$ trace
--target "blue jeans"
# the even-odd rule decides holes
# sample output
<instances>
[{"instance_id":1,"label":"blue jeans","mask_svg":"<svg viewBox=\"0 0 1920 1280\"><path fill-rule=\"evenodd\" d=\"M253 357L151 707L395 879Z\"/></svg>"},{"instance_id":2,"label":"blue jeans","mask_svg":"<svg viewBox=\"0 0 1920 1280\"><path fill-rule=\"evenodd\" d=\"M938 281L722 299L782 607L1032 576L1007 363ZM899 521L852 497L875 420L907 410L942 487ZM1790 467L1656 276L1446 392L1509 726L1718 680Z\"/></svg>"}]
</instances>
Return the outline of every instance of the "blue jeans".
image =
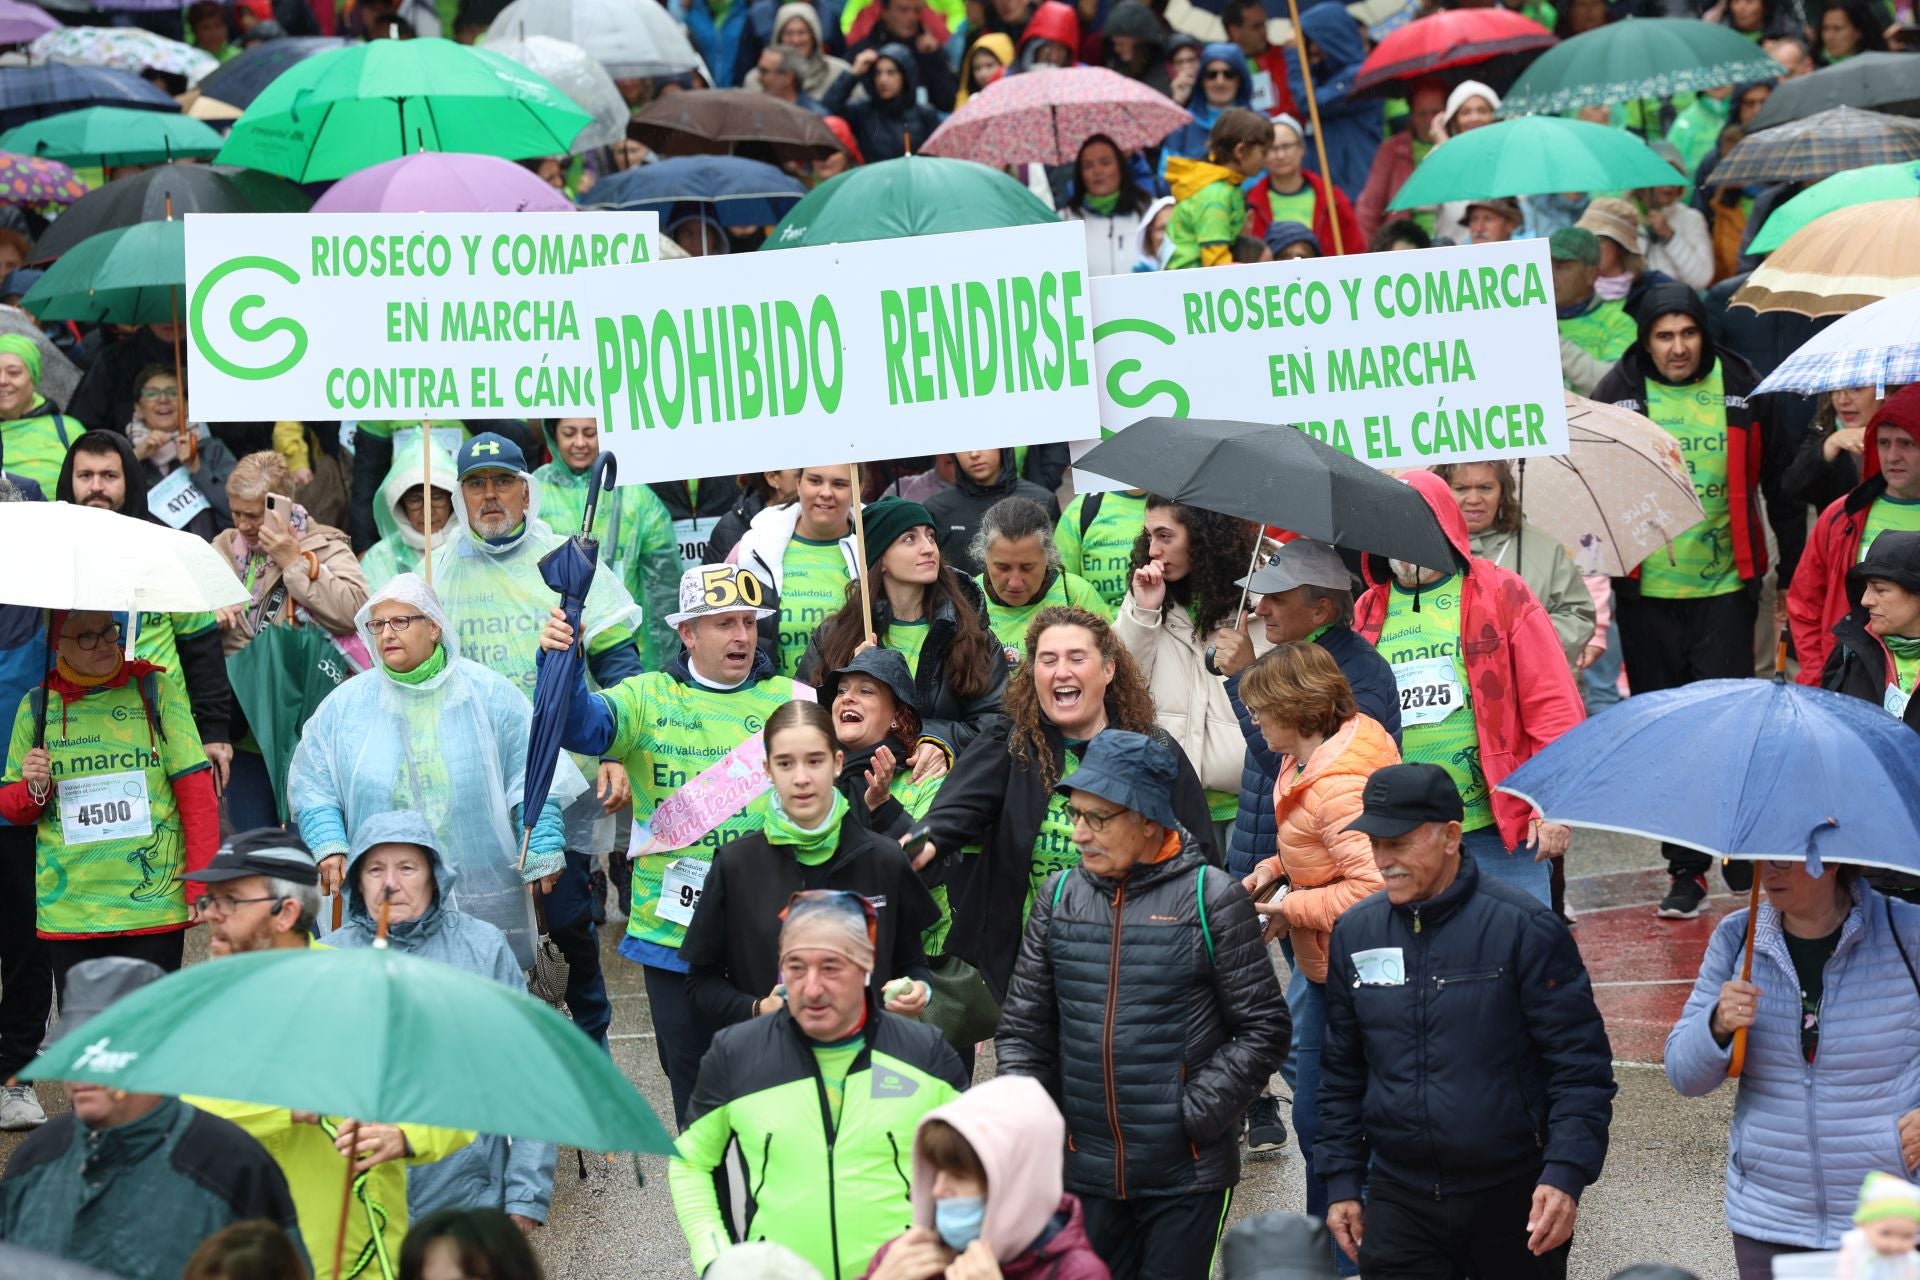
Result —
<instances>
[{"instance_id":1,"label":"blue jeans","mask_svg":"<svg viewBox=\"0 0 1920 1280\"><path fill-rule=\"evenodd\" d=\"M1462 851L1474 857L1480 872L1490 879L1497 880L1532 896L1544 905L1551 906L1551 868L1546 862L1535 862L1533 852L1525 848L1508 851L1495 824L1462 834Z\"/></svg>"},{"instance_id":2,"label":"blue jeans","mask_svg":"<svg viewBox=\"0 0 1920 1280\"><path fill-rule=\"evenodd\" d=\"M1309 980L1297 963L1289 940L1281 943L1291 968L1286 997L1292 1021L1292 1040L1281 1074L1292 1090L1292 1122L1303 1163L1306 1191L1306 1214L1324 1220L1328 1203L1325 1187L1315 1168L1312 1150L1317 1131L1317 1100L1321 1076L1321 1061L1326 1029L1326 1001L1324 984ZM1358 1275L1357 1267L1335 1247L1334 1258L1343 1276Z\"/></svg>"},{"instance_id":3,"label":"blue jeans","mask_svg":"<svg viewBox=\"0 0 1920 1280\"><path fill-rule=\"evenodd\" d=\"M1621 701L1618 685L1622 664L1617 628L1610 625L1607 637L1608 647L1596 661L1580 674L1581 689L1588 714L1593 715Z\"/></svg>"}]
</instances>

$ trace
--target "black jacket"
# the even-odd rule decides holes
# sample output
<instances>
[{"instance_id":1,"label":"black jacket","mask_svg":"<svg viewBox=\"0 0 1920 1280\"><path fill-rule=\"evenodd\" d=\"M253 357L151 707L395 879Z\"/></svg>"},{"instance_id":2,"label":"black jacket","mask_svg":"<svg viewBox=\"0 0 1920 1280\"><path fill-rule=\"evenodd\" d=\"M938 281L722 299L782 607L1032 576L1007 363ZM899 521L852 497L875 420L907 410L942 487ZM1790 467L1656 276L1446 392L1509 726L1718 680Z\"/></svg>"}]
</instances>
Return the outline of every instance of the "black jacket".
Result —
<instances>
[{"instance_id":1,"label":"black jacket","mask_svg":"<svg viewBox=\"0 0 1920 1280\"><path fill-rule=\"evenodd\" d=\"M1037 760L1027 768L1010 751L1011 721L997 717L959 758L925 817L930 837L941 854L951 858L968 845L980 844L980 854L962 858L948 881L953 923L944 948L978 968L997 1000L1005 996L1020 944L1022 910L1028 891L1034 849L1050 798ZM1205 788L1177 743L1156 726L1150 734L1174 753L1180 771L1171 800L1175 814L1209 863L1220 864L1223 854L1213 847L1212 824ZM1046 738L1057 767L1067 750L1062 735L1049 723Z\"/></svg>"},{"instance_id":2,"label":"black jacket","mask_svg":"<svg viewBox=\"0 0 1920 1280\"><path fill-rule=\"evenodd\" d=\"M890 45L897 49L911 49L913 61L911 83L914 79L926 90L929 103L940 112L951 112L955 108L959 79L953 67L949 64L944 43L930 53L922 53L890 32L882 22L876 21L864 38L848 45L845 57L850 62L867 49L884 53Z\"/></svg>"},{"instance_id":3,"label":"black jacket","mask_svg":"<svg viewBox=\"0 0 1920 1280\"><path fill-rule=\"evenodd\" d=\"M929 981L920 935L938 920L939 910L897 842L866 829L850 819L843 821L838 847L827 863L804 867L789 849L773 847L761 831L722 846L716 853L679 953L689 966L688 995L697 1013L717 1027L749 1019L754 1001L771 993L778 982L780 914L794 893L814 889L842 889L866 895L878 907L874 988L902 975Z\"/></svg>"},{"instance_id":4,"label":"black jacket","mask_svg":"<svg viewBox=\"0 0 1920 1280\"><path fill-rule=\"evenodd\" d=\"M1016 470L1014 449L1003 449L1000 475L989 485L978 485L962 471L958 473L954 484L939 491L925 501L926 509L934 519L943 561L970 577L981 573L984 569L971 555L971 544L989 508L1005 498L1019 496L1035 500L1056 519L1060 513L1052 492L1031 481L1021 478Z\"/></svg>"},{"instance_id":5,"label":"black jacket","mask_svg":"<svg viewBox=\"0 0 1920 1280\"><path fill-rule=\"evenodd\" d=\"M740 492L737 482L732 476L700 478L691 501L686 481L670 481L650 482L650 486L666 507L672 520L700 517L725 515L732 510Z\"/></svg>"},{"instance_id":6,"label":"black jacket","mask_svg":"<svg viewBox=\"0 0 1920 1280\"><path fill-rule=\"evenodd\" d=\"M843 71L827 89L821 100L830 114L845 118L867 164L919 153L942 119L939 111L916 101L920 76L918 60L913 50L903 44L887 43L880 46L877 53L900 68L905 81L901 93L891 100L881 100L875 91L872 68L860 79ZM851 100L855 89L864 85L867 96L857 101Z\"/></svg>"},{"instance_id":7,"label":"black jacket","mask_svg":"<svg viewBox=\"0 0 1920 1280\"><path fill-rule=\"evenodd\" d=\"M1341 914L1331 936L1315 1162L1332 1201L1356 1199L1369 1176L1379 1176L1437 1197L1469 1193L1528 1176L1575 1196L1599 1177L1606 1155L1614 1085L1610 1046L1581 956L1565 924L1546 905L1481 874L1464 850L1455 882L1427 902L1397 907L1380 891ZM1378 948L1400 953L1404 981L1360 985L1354 955Z\"/></svg>"},{"instance_id":8,"label":"black jacket","mask_svg":"<svg viewBox=\"0 0 1920 1280\"><path fill-rule=\"evenodd\" d=\"M1291 1023L1250 899L1238 881L1185 845L1172 859L1136 867L1121 881L1099 877L1082 867L1059 874L1035 898L994 1045L1001 1072L1038 1077L1059 1102L1068 1130L1064 1185L1075 1194L1121 1199L1199 1193L1234 1186L1239 1178L1239 1118L1286 1056Z\"/></svg>"},{"instance_id":9,"label":"black jacket","mask_svg":"<svg viewBox=\"0 0 1920 1280\"><path fill-rule=\"evenodd\" d=\"M765 495L756 487L740 489L734 505L719 518L708 538L708 555L710 562L718 563L723 561L745 534L753 518L768 505Z\"/></svg>"},{"instance_id":10,"label":"black jacket","mask_svg":"<svg viewBox=\"0 0 1920 1280\"><path fill-rule=\"evenodd\" d=\"M1866 700L1877 706L1883 706L1888 683L1888 656L1882 641L1866 628L1864 610L1856 608L1833 626L1832 633L1836 640L1821 674L1819 687ZM1920 695L1909 699L1902 720L1911 728L1920 731Z\"/></svg>"},{"instance_id":11,"label":"black jacket","mask_svg":"<svg viewBox=\"0 0 1920 1280\"><path fill-rule=\"evenodd\" d=\"M142 326L136 333L103 346L94 357L66 406L67 416L79 420L86 428L124 431L132 419L136 396L135 382L141 370L151 365L173 366L173 346L160 340L148 326Z\"/></svg>"},{"instance_id":12,"label":"black jacket","mask_svg":"<svg viewBox=\"0 0 1920 1280\"><path fill-rule=\"evenodd\" d=\"M1123 0L1110 9L1101 32L1107 67L1171 97L1171 82L1166 67L1166 45L1170 35L1149 7L1138 0ZM1137 74L1119 60L1114 50L1114 36L1129 36L1140 43L1145 67Z\"/></svg>"}]
</instances>

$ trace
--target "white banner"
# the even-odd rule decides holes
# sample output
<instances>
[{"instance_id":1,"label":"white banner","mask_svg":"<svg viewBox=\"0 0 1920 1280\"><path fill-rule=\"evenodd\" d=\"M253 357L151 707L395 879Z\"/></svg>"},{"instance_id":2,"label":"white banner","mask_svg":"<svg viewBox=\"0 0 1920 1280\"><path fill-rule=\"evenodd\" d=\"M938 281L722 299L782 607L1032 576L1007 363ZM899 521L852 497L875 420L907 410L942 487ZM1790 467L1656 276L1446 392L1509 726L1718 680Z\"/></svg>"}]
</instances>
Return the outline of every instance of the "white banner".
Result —
<instances>
[{"instance_id":1,"label":"white banner","mask_svg":"<svg viewBox=\"0 0 1920 1280\"><path fill-rule=\"evenodd\" d=\"M1077 223L1059 224L707 258L653 268L642 292L612 272L592 273L568 284L593 347L604 403L601 440L619 459L622 484L967 449L988 441L1005 446L1064 441L1098 420L1084 235Z\"/></svg>"},{"instance_id":2,"label":"white banner","mask_svg":"<svg viewBox=\"0 0 1920 1280\"><path fill-rule=\"evenodd\" d=\"M1503 244L1312 259L1207 269L1097 277L1093 289L1102 429L1110 433L1152 416L1286 423L1381 469L1416 468L1440 463L1564 454L1568 447L1550 263L1544 239ZM1076 469L1074 486L1083 493L1120 486ZM1075 458L1096 442L1075 443Z\"/></svg>"},{"instance_id":3,"label":"white banner","mask_svg":"<svg viewBox=\"0 0 1920 1280\"><path fill-rule=\"evenodd\" d=\"M625 269L657 258L657 214L626 212L472 214L190 214L186 216L187 340L194 418L205 421L422 418L517 418L596 414L590 324L575 299L580 280L592 274L608 289L633 295L636 281Z\"/></svg>"}]
</instances>

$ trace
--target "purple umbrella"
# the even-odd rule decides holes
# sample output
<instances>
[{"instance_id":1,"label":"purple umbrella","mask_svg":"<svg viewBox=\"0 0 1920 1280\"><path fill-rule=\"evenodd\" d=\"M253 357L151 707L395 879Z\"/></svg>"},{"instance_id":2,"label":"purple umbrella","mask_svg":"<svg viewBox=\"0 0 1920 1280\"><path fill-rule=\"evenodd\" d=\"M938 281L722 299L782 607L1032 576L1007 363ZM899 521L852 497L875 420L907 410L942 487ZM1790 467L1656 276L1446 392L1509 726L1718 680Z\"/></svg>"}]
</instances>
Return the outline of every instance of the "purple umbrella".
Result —
<instances>
[{"instance_id":1,"label":"purple umbrella","mask_svg":"<svg viewBox=\"0 0 1920 1280\"><path fill-rule=\"evenodd\" d=\"M43 9L17 0L0 0L0 45L27 43L44 34L61 29L61 24Z\"/></svg>"},{"instance_id":2,"label":"purple umbrella","mask_svg":"<svg viewBox=\"0 0 1920 1280\"><path fill-rule=\"evenodd\" d=\"M313 205L313 213L414 212L556 212L573 210L573 204L560 192L517 163L492 156L466 153L422 152L387 161L341 179Z\"/></svg>"}]
</instances>

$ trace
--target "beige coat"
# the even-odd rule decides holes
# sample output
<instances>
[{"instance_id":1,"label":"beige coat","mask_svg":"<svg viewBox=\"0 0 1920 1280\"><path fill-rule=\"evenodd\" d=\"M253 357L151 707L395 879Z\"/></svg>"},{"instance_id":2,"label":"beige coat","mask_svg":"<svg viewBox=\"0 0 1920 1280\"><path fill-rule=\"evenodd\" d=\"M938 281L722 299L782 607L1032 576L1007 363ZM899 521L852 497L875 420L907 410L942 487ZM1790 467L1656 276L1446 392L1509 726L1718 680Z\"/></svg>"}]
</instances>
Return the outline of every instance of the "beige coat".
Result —
<instances>
[{"instance_id":1,"label":"beige coat","mask_svg":"<svg viewBox=\"0 0 1920 1280\"><path fill-rule=\"evenodd\" d=\"M287 596L335 636L354 634L356 614L369 598L369 591L347 535L338 529L314 522L299 543L303 551L311 553L314 560L301 559L286 578ZM223 649L228 658L245 648L259 628L271 621L260 616L260 605L281 581L281 570L270 558L253 588L253 604L244 625L222 629ZM212 545L231 566L236 531L228 528L215 537Z\"/></svg>"},{"instance_id":2,"label":"beige coat","mask_svg":"<svg viewBox=\"0 0 1920 1280\"><path fill-rule=\"evenodd\" d=\"M1154 699L1157 724L1180 744L1206 789L1238 795L1247 745L1225 690L1225 680L1206 671L1204 658L1205 638L1199 635L1186 610L1175 606L1165 616L1139 608L1130 591L1119 606L1114 629L1139 666ZM1256 629L1255 652L1266 651L1264 636Z\"/></svg>"}]
</instances>

